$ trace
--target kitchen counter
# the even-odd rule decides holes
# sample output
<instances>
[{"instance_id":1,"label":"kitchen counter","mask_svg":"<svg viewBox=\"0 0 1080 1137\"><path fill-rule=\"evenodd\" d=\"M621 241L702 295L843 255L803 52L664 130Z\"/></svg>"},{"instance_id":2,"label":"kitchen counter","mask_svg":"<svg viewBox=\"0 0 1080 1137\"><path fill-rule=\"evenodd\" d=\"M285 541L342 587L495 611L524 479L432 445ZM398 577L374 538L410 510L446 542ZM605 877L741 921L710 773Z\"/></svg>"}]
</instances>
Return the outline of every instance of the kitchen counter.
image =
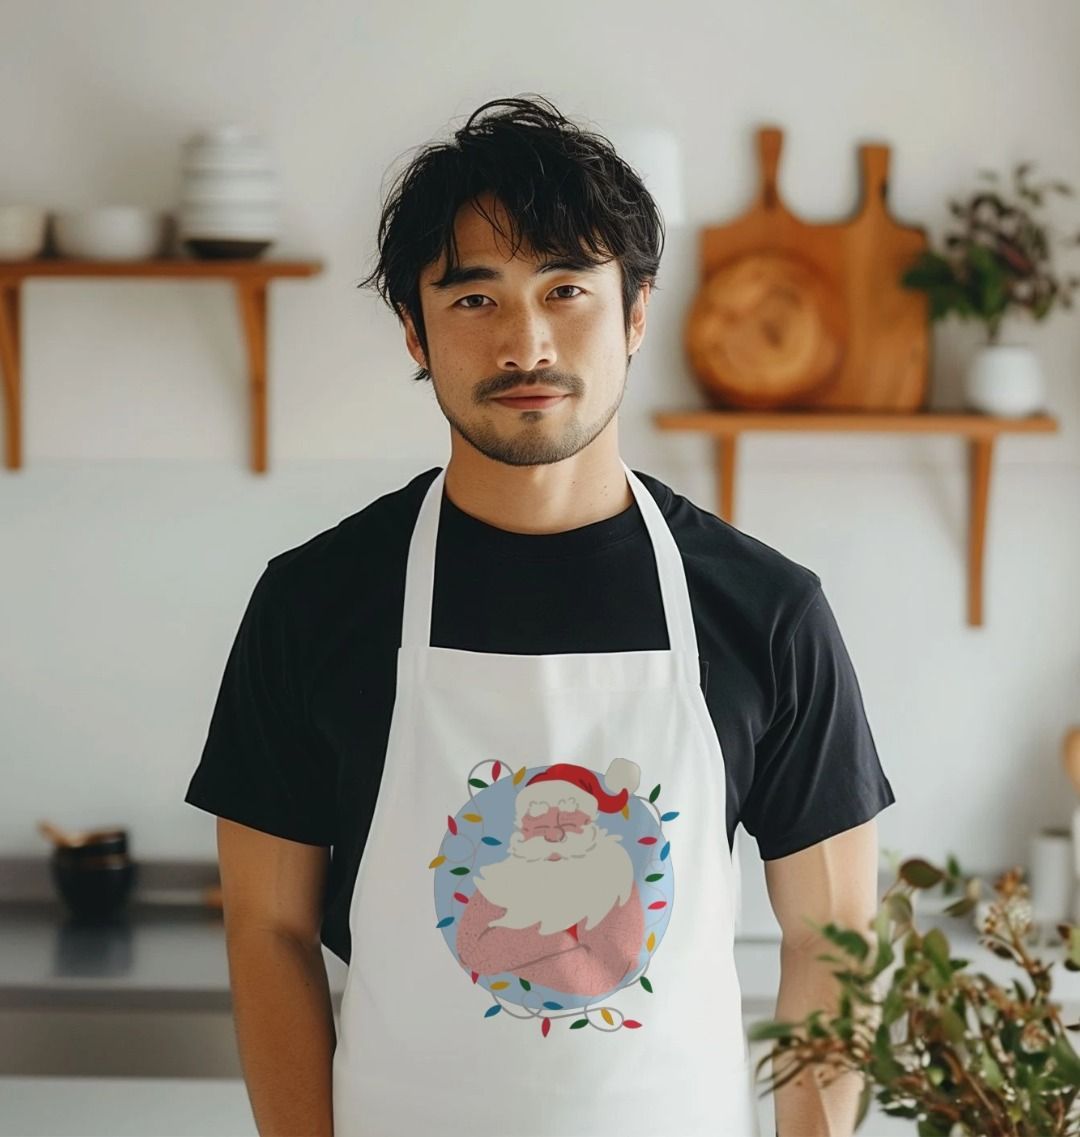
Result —
<instances>
[{"instance_id":1,"label":"kitchen counter","mask_svg":"<svg viewBox=\"0 0 1080 1137\"><path fill-rule=\"evenodd\" d=\"M134 902L114 923L94 927L73 923L57 900L0 902L0 1118L0 1137L71 1134L81 1137L173 1137L177 1134L232 1137L256 1133L235 1049L223 922L219 912L194 904ZM780 945L777 936L736 936L735 955L742 993L744 1026L773 1016L780 972ZM1005 984L1023 972L981 945L969 920L935 915L928 896L917 894L916 924L923 932L936 925L946 932L954 955L970 960L969 967ZM1053 969L1053 992L1067 1023L1080 1019L1080 975L1058 966ZM911 1131L909 1121L883 1117L873 1108L863 1131L867 1137L898 1137ZM323 951L336 1019L349 970L325 947ZM763 1135L773 1133L773 1102L767 1093L758 1105ZM1060 946L1030 949L1047 958L1061 960ZM767 1043L751 1044L752 1064L765 1056Z\"/></svg>"},{"instance_id":2,"label":"kitchen counter","mask_svg":"<svg viewBox=\"0 0 1080 1137\"><path fill-rule=\"evenodd\" d=\"M58 901L0 903L0 1009L58 1008L137 1010L229 1011L231 1005L223 921L219 912L193 904L157 904L136 902L110 924L86 926L73 922ZM735 951L745 1014L770 1017L774 1009L780 970L779 938L736 936ZM932 897L919 895L915 924L924 931L935 925L947 932L953 952L971 961L969 969L983 971L1002 984L1023 973L980 943L970 920L942 916L925 904ZM1054 998L1076 1014L1080 1004L1080 972L1069 972L1059 963L1053 970ZM323 951L334 1009L338 1013L347 975L347 966L324 946ZM1059 945L1033 950L1059 961L1063 955Z\"/></svg>"}]
</instances>

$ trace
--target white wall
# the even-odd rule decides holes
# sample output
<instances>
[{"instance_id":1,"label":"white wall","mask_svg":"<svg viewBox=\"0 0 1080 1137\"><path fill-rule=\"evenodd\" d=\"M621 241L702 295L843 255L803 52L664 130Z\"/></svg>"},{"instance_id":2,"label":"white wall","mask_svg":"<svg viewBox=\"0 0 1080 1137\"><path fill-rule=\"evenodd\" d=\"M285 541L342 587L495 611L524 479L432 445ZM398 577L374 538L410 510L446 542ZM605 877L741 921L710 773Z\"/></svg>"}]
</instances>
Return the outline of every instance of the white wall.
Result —
<instances>
[{"instance_id":1,"label":"white wall","mask_svg":"<svg viewBox=\"0 0 1080 1137\"><path fill-rule=\"evenodd\" d=\"M684 146L690 227L670 231L645 346L633 367L621 417L624 456L707 507L714 506L708 444L693 435L659 435L649 424L653 409L697 404L698 393L681 354L682 321L696 283L696 227L735 218L756 188L754 130L771 122L786 130L781 187L791 207L812 221L844 217L854 208L859 141L884 141L892 147L891 206L901 221L924 223L937 238L947 224L946 198L972 189L975 170L1034 159L1042 171L1080 185L1080 8L1068 0L866 3L617 2L517 4L207 2L5 0L0 50L0 200L44 202L51 210L125 201L174 208L180 142L198 127L236 119L264 131L277 152L286 196L281 254L325 258L323 276L271 286L270 475L260 479L247 470L247 400L236 302L224 283L33 281L24 289L25 469L0 473L0 760L0 855L46 850L33 825L40 816L71 827L127 823L136 856L213 855L213 820L181 802L203 741L226 654L251 587L269 557L328 526L448 455L447 429L428 387L417 387L395 318L355 282L371 267L380 199L392 163L459 124L484 100L534 90L600 130L634 122L673 128ZM753 435L743 445L737 524L820 574L854 659L882 759L899 801L880 817L882 847L982 865L1023 858L1032 829L1066 821L1074 800L1057 756L1063 729L1080 718L1080 507L1080 320L1062 313L1029 333L1045 364L1060 435L1004 439L993 475L984 628L965 624L966 452L956 438ZM956 404L958 372L980 329L951 324L934 327L934 404ZM1056 208L1064 231L1080 228L1080 204Z\"/></svg>"}]
</instances>

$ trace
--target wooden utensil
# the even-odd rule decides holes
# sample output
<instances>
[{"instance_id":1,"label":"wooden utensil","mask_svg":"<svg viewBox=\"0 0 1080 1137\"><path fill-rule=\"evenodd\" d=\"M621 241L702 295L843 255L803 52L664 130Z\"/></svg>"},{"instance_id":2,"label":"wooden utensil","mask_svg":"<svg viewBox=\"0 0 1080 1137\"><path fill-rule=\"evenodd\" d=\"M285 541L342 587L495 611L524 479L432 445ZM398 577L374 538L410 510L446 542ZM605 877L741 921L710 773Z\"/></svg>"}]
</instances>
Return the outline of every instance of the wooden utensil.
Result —
<instances>
[{"instance_id":1,"label":"wooden utensil","mask_svg":"<svg viewBox=\"0 0 1080 1137\"><path fill-rule=\"evenodd\" d=\"M1072 727L1066 732L1063 743L1063 762L1065 770L1078 794L1080 796L1080 727Z\"/></svg>"}]
</instances>

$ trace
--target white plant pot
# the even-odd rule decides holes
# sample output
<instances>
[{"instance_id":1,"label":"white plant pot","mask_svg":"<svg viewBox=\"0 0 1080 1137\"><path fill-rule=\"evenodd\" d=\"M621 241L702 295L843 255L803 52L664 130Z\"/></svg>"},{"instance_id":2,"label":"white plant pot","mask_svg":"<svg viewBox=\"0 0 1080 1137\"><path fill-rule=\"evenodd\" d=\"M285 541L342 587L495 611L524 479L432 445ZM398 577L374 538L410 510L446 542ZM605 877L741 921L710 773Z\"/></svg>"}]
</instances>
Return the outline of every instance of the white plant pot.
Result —
<instances>
[{"instance_id":1,"label":"white plant pot","mask_svg":"<svg viewBox=\"0 0 1080 1137\"><path fill-rule=\"evenodd\" d=\"M1045 410L1045 386L1040 362L1033 349L1025 345L997 345L980 345L970 361L965 377L964 394L968 406L984 413L1007 417L1021 417Z\"/></svg>"}]
</instances>

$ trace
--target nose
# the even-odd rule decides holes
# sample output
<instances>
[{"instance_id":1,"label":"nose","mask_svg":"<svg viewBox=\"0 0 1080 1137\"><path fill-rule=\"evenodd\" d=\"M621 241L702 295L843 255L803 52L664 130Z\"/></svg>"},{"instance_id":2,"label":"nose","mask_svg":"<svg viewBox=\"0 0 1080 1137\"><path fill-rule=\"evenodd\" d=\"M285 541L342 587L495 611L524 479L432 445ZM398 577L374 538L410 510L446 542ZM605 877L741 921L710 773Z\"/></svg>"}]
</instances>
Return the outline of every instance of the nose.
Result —
<instances>
[{"instance_id":1,"label":"nose","mask_svg":"<svg viewBox=\"0 0 1080 1137\"><path fill-rule=\"evenodd\" d=\"M555 365L557 359L545 316L522 307L507 317L504 334L498 352L498 365L506 371L527 372Z\"/></svg>"}]
</instances>

